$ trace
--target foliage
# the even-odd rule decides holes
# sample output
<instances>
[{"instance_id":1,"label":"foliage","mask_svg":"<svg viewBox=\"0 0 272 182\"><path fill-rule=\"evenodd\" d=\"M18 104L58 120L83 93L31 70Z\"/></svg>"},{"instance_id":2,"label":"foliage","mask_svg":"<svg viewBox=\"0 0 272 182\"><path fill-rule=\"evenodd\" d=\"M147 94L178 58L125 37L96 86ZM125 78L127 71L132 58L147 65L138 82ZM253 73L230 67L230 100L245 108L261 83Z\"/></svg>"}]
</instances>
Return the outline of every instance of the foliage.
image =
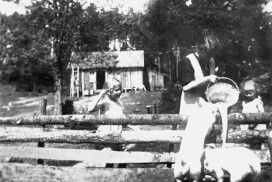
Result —
<instances>
[{"instance_id":1,"label":"foliage","mask_svg":"<svg viewBox=\"0 0 272 182\"><path fill-rule=\"evenodd\" d=\"M46 51L46 45L38 44L34 34L31 33L30 25L28 21L25 16L16 13L9 17L2 14L1 39L1 65L1 80L11 82L18 82L22 85L25 84L28 89L39 83L44 83L46 87L48 84L52 83L52 78L50 75L51 68L49 66L43 58L49 54L49 51Z\"/></svg>"},{"instance_id":2,"label":"foliage","mask_svg":"<svg viewBox=\"0 0 272 182\"><path fill-rule=\"evenodd\" d=\"M86 52L95 51L101 51L108 50L108 44L110 35L105 32L106 27L105 22L101 17L101 13L97 10L97 8L94 4L90 4L87 8L82 10L83 11L81 16L79 20L77 20L78 26L77 24L77 29L74 33L74 38L75 44L76 44L78 49L74 51ZM75 36L76 34L78 37Z\"/></svg>"},{"instance_id":3,"label":"foliage","mask_svg":"<svg viewBox=\"0 0 272 182\"><path fill-rule=\"evenodd\" d=\"M163 54L167 54L174 55L172 47L175 46L180 47L180 58L186 56L192 47L199 43L203 43L203 36L207 33L212 33L218 36L221 42L221 50L216 57L216 63L219 68L218 75L229 77L239 84L246 76L258 76L267 72L271 72L272 46L271 48L272 41L271 37L272 33L271 28L271 14L262 12L263 6L268 1L262 0L251 1L243 0L239 1L233 0L208 0L202 1L192 0L191 6L186 6L186 0L153 0L149 5L147 12L144 17L146 22L150 37L149 47L155 48L155 50L162 51ZM168 102L168 98L164 97L161 102Z\"/></svg>"},{"instance_id":4,"label":"foliage","mask_svg":"<svg viewBox=\"0 0 272 182\"><path fill-rule=\"evenodd\" d=\"M143 49L143 34L140 28L141 21L142 15L141 13L135 13L131 8L125 15L122 11L121 13L118 8L116 8L109 11L102 10L101 15L100 13L100 18L104 21L105 27L103 31L104 34L109 36L109 40L113 40L117 39L123 43L123 48L122 46L121 50L126 50L130 48L136 49L139 50ZM127 44L132 44L130 45Z\"/></svg>"},{"instance_id":5,"label":"foliage","mask_svg":"<svg viewBox=\"0 0 272 182\"><path fill-rule=\"evenodd\" d=\"M135 13L131 10L126 14L120 12L117 8L110 11L98 11L94 4L89 4L85 10L82 5L72 0L63 1L57 0L44 0L36 2L30 6L28 14L24 15L15 14L9 17L2 15L1 36L1 58L3 65L2 78L10 81L9 77L15 81L27 72L31 78L40 78L35 76L35 72L41 73L46 71L49 76L54 76L55 80L59 77L67 78L63 75L66 71L66 66L70 58L71 52L90 52L105 51L109 50L109 41L117 38L126 43L129 36L132 47L140 48L142 44L141 41L141 33L138 26L141 15L140 13ZM123 49L127 49L129 45L124 45ZM39 67L47 69L38 70ZM38 79L32 82L40 82ZM17 73L12 76L12 75L12 72ZM17 74L19 71L22 74ZM21 71L26 69L28 71ZM13 70L10 72L7 70Z\"/></svg>"},{"instance_id":6,"label":"foliage","mask_svg":"<svg viewBox=\"0 0 272 182\"><path fill-rule=\"evenodd\" d=\"M138 34L139 30L137 25L139 20L140 15L133 12L132 10L127 14L120 13L117 8L110 11L98 11L95 5L91 3L84 10L82 4L74 0L42 0L33 2L26 15L20 15L16 14L10 17L5 17L6 19L1 27L1 41L4 46L1 46L1 58L3 66L1 68L1 75L5 80L18 82L23 76L25 84L29 79L33 85L45 81L39 78L44 78L43 76L54 78L54 82L56 94L56 103L60 109L62 90L62 85L69 85L69 76L66 68L69 61L72 51L77 52L108 51L109 40L119 39L126 43L130 36L135 45L140 41ZM110 61L115 60L104 56L103 60L106 60L107 65L111 65ZM126 49L130 46L126 45L123 49Z\"/></svg>"},{"instance_id":7,"label":"foliage","mask_svg":"<svg viewBox=\"0 0 272 182\"><path fill-rule=\"evenodd\" d=\"M165 114L163 113L172 114L178 114L179 112L179 106L181 91L182 89L180 85L176 84L175 84L171 82L168 86L166 90L162 92L162 94L161 99L159 104L160 106L160 113Z\"/></svg>"},{"instance_id":8,"label":"foliage","mask_svg":"<svg viewBox=\"0 0 272 182\"><path fill-rule=\"evenodd\" d=\"M157 0L151 2L144 18L148 25L148 29L153 37L151 41L153 46L157 50L165 52L172 52L173 45L178 45L181 49L181 57L185 56L192 46L203 42L203 37L207 32L216 34L222 42L222 50L218 56L216 61L220 67L223 74L240 82L243 77L249 74L257 75L269 71L271 55L271 15L262 12L263 6L266 2L265 0L249 1L243 0L239 1L233 0L212 0L198 1L194 0L190 6L186 6L186 0ZM252 70L253 66L256 69Z\"/></svg>"},{"instance_id":9,"label":"foliage","mask_svg":"<svg viewBox=\"0 0 272 182\"><path fill-rule=\"evenodd\" d=\"M66 69L72 52L88 52L109 51L109 41L118 39L123 45L122 50L133 49L143 49L146 53L159 52L168 62L168 68L162 66L161 70L169 70L170 74L176 75L174 63L176 58L173 52L173 46L180 47L180 58L184 56L193 49L195 45L203 42L203 35L207 33L213 33L217 35L222 43L221 53L216 56L216 62L219 67L220 75L229 77L239 83L246 76L257 76L271 71L272 47L271 14L262 12L263 6L268 0L209 0L201 1L193 0L191 5L186 5L187 0L150 0L147 11L143 14L136 13L131 10L126 13L121 12L118 7L109 11L99 10L92 2L84 9L82 4L75 0L42 0L33 2L26 15L14 14L10 16L1 15L0 49L1 69L1 79L14 82L22 80L33 85L40 83L52 83L54 78L55 86L62 92L62 84L69 85L69 76ZM176 81L172 76L170 81ZM7 0L9 1L18 2L17 0ZM166 95L172 98L172 94Z\"/></svg>"}]
</instances>

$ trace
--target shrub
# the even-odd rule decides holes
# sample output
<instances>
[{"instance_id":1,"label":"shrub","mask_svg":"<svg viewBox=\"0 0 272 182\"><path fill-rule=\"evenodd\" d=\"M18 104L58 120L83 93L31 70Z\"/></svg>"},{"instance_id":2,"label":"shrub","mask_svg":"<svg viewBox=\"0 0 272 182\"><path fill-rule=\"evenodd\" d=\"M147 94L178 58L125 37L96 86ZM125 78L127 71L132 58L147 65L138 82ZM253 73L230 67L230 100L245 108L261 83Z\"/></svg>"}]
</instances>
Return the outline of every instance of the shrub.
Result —
<instances>
[{"instance_id":1,"label":"shrub","mask_svg":"<svg viewBox=\"0 0 272 182\"><path fill-rule=\"evenodd\" d=\"M179 84L175 84L171 82L172 83L169 83L165 91L162 92L162 94L161 99L159 105L160 103L160 113L165 114L178 114L179 112L180 99L182 88Z\"/></svg>"}]
</instances>

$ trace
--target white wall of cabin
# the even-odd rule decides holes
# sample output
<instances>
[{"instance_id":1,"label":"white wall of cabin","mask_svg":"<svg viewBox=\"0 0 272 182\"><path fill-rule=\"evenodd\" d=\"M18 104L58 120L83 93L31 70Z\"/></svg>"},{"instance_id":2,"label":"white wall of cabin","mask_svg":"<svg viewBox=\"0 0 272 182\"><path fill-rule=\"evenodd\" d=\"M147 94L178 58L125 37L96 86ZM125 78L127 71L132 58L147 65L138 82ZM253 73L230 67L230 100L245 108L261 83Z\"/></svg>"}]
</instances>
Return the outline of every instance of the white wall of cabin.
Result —
<instances>
[{"instance_id":1,"label":"white wall of cabin","mask_svg":"<svg viewBox=\"0 0 272 182\"><path fill-rule=\"evenodd\" d=\"M123 88L134 88L132 87L138 88L142 88L143 82L143 71L141 70L124 70L120 71L117 71L107 72L107 78L114 77L120 80Z\"/></svg>"},{"instance_id":2,"label":"white wall of cabin","mask_svg":"<svg viewBox=\"0 0 272 182\"><path fill-rule=\"evenodd\" d=\"M123 88L131 88L135 87L138 88L142 88L143 82L143 71L141 70L118 70L114 71L106 71L105 74L105 78L107 79L114 78L114 77L120 80ZM84 72L84 76L85 86L84 90L86 90L91 87L86 84L86 82L93 84L93 88L94 90L98 89L96 87L97 76L96 71L93 71L87 70L85 71Z\"/></svg>"}]
</instances>

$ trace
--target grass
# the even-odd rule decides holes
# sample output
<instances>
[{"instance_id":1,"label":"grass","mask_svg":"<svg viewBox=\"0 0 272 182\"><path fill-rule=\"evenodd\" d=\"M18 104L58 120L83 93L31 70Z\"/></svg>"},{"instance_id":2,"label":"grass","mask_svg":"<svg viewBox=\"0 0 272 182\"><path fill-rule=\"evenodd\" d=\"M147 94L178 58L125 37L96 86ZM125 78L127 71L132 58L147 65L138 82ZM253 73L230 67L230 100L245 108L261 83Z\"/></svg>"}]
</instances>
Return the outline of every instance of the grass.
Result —
<instances>
[{"instance_id":1,"label":"grass","mask_svg":"<svg viewBox=\"0 0 272 182\"><path fill-rule=\"evenodd\" d=\"M27 116L37 114L39 110L39 102L43 99L47 99L48 107L49 111L51 109L54 101L53 95L51 94L41 94L30 92L16 92L14 87L11 85L4 85L2 84L0 88L0 117L4 117L23 116Z\"/></svg>"},{"instance_id":2,"label":"grass","mask_svg":"<svg viewBox=\"0 0 272 182\"><path fill-rule=\"evenodd\" d=\"M121 101L123 102L124 106L124 113L127 114L134 114L132 113L139 114L147 114L147 110L146 106L151 105L155 104L154 103L159 101L161 97L161 91L150 92L146 91L148 92L132 92L124 93L121 97Z\"/></svg>"}]
</instances>

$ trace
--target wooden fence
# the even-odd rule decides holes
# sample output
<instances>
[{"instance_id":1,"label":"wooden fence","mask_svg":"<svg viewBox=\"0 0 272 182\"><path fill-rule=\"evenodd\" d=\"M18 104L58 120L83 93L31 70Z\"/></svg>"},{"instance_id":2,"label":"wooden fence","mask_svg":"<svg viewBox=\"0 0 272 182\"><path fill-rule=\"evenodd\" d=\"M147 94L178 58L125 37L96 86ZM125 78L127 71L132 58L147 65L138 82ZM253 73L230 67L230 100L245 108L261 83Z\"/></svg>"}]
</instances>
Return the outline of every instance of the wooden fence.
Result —
<instances>
[{"instance_id":1,"label":"wooden fence","mask_svg":"<svg viewBox=\"0 0 272 182\"><path fill-rule=\"evenodd\" d=\"M74 129L80 126L107 125L149 125L154 126L163 125L167 126L172 125L180 125L183 129L186 125L186 116L171 114L138 114L136 115L124 115L121 117L115 118L104 116L82 115L39 115L28 117L4 117L0 118L0 169L1 173L0 177L0 181L87 181L173 181L173 170L169 164L173 164L175 160L175 153L169 149L162 151L114 151L90 149L89 146L96 144L136 144L150 146L158 144L167 144L165 145L180 143L182 138L183 130L173 130L169 129L161 130L125 131L121 133L96 133L91 130L84 130ZM267 130L261 131L254 130L250 131L237 131L228 133L228 139L229 145L248 144L256 144L265 143L271 146L272 130ZM228 116L229 124L232 125L260 123L271 125L272 113L251 114L235 113ZM271 161L270 156L269 149L265 147L264 148L252 149L259 157L263 167L270 165ZM131 164L126 168L107 168L99 166L101 161L114 164ZM86 160L88 168L77 168L70 165ZM220 129L221 125L215 125L214 129ZM11 163L14 158L16 162Z\"/></svg>"}]
</instances>

